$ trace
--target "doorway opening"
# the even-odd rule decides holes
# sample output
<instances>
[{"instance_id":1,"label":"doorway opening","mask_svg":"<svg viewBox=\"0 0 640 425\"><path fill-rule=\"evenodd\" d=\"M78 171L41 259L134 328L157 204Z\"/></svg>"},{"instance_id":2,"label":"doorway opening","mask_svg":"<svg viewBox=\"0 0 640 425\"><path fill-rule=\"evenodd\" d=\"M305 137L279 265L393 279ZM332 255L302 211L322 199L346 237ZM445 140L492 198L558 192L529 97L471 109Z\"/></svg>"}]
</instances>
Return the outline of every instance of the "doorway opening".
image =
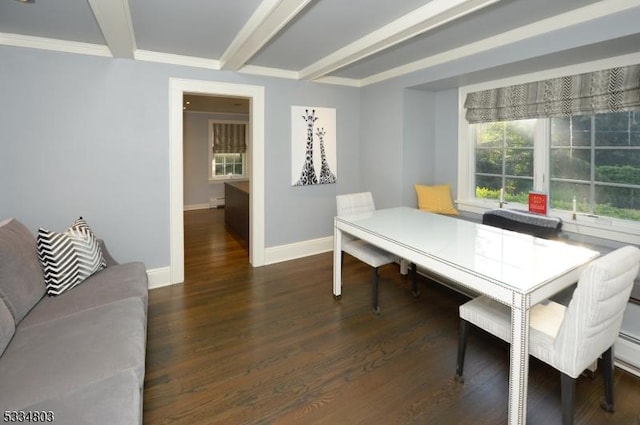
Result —
<instances>
[{"instance_id":1,"label":"doorway opening","mask_svg":"<svg viewBox=\"0 0 640 425\"><path fill-rule=\"evenodd\" d=\"M214 96L185 93L183 99L184 217L185 281L191 282L193 277L201 275L203 268L210 269L214 265L224 265L224 259L230 255L244 257L248 263L249 223L249 189L251 146L249 138L250 114L248 98Z\"/></svg>"},{"instance_id":2,"label":"doorway opening","mask_svg":"<svg viewBox=\"0 0 640 425\"><path fill-rule=\"evenodd\" d=\"M251 193L249 205L249 262L255 267L264 265L265 261L264 167L264 87L248 85L195 80L170 79L169 101L170 117L169 123L170 137L170 151L169 155L170 173L170 284L184 282L184 180L183 99L185 95L191 95L232 98L245 98L249 100L250 122L249 130L250 174L249 184Z\"/></svg>"}]
</instances>

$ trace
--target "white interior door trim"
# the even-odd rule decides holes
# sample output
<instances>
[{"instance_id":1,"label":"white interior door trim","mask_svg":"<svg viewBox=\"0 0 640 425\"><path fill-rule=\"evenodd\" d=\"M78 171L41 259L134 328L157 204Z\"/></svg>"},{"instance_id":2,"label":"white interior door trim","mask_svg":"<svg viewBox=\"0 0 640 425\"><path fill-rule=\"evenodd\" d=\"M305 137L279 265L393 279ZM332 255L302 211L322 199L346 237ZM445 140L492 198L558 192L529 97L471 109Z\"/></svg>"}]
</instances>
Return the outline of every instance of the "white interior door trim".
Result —
<instances>
[{"instance_id":1,"label":"white interior door trim","mask_svg":"<svg viewBox=\"0 0 640 425\"><path fill-rule=\"evenodd\" d=\"M250 141L251 145L250 208L249 214L250 230L249 262L255 267L265 265L265 218L264 169L264 112L265 106L264 87L249 85L209 81L169 78L169 134L170 140L169 155L170 177L170 284L184 282L184 259L183 178L183 93L219 96L250 98L251 134Z\"/></svg>"}]
</instances>

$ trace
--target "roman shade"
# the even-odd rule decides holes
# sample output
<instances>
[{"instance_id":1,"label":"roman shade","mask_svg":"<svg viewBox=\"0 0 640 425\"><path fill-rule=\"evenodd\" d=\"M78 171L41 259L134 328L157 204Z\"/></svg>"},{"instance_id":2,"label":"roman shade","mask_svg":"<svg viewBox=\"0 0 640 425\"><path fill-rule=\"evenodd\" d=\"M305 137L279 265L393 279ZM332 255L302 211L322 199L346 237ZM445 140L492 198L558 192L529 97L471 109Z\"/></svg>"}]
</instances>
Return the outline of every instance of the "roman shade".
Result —
<instances>
[{"instance_id":1,"label":"roman shade","mask_svg":"<svg viewBox=\"0 0 640 425\"><path fill-rule=\"evenodd\" d=\"M213 123L213 154L230 153L246 153L246 124L242 123Z\"/></svg>"},{"instance_id":2,"label":"roman shade","mask_svg":"<svg viewBox=\"0 0 640 425\"><path fill-rule=\"evenodd\" d=\"M469 93L465 99L466 119L470 123L501 121L616 112L640 109L640 64L586 73L550 79Z\"/></svg>"}]
</instances>

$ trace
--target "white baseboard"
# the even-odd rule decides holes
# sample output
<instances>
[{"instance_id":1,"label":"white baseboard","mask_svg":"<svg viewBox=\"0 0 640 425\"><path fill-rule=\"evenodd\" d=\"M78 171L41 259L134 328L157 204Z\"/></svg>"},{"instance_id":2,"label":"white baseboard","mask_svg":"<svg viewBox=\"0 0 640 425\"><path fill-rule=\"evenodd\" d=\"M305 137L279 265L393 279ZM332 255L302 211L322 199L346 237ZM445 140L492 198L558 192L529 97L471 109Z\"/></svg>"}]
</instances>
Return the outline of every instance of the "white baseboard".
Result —
<instances>
[{"instance_id":1,"label":"white baseboard","mask_svg":"<svg viewBox=\"0 0 640 425\"><path fill-rule=\"evenodd\" d=\"M327 252L333 250L333 236L322 238L273 247L265 248L265 265L272 264L295 259Z\"/></svg>"},{"instance_id":2,"label":"white baseboard","mask_svg":"<svg viewBox=\"0 0 640 425\"><path fill-rule=\"evenodd\" d=\"M204 203L202 204L198 204L184 205L184 211L198 210L203 209L208 209L210 208L210 204L208 203Z\"/></svg>"},{"instance_id":3,"label":"white baseboard","mask_svg":"<svg viewBox=\"0 0 640 425\"><path fill-rule=\"evenodd\" d=\"M151 269L147 270L148 281L148 285L149 289L152 289L161 287L171 285L171 278L170 267L164 267L162 268Z\"/></svg>"},{"instance_id":4,"label":"white baseboard","mask_svg":"<svg viewBox=\"0 0 640 425\"><path fill-rule=\"evenodd\" d=\"M272 264L318 254L331 251L333 250L333 236L322 238L268 248L265 249L265 265ZM163 268L149 269L147 271L149 289L158 288L171 285L171 272L170 267L161 267Z\"/></svg>"}]
</instances>

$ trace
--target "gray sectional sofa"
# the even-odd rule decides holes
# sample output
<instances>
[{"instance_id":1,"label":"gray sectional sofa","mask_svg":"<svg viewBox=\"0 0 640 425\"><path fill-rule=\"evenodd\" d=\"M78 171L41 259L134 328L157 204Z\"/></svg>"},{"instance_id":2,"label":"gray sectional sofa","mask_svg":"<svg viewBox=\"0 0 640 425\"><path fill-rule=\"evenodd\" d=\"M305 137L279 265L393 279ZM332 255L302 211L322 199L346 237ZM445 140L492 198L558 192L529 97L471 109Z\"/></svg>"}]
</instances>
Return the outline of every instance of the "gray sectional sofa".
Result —
<instances>
[{"instance_id":1,"label":"gray sectional sofa","mask_svg":"<svg viewBox=\"0 0 640 425\"><path fill-rule=\"evenodd\" d=\"M145 364L148 287L145 266L138 262L117 264L104 248L103 253L107 266L67 292L55 297L45 295L46 289L33 233L17 220L11 219L0 222L0 413L4 422L48 422L73 425L94 424L142 424L142 401Z\"/></svg>"}]
</instances>

